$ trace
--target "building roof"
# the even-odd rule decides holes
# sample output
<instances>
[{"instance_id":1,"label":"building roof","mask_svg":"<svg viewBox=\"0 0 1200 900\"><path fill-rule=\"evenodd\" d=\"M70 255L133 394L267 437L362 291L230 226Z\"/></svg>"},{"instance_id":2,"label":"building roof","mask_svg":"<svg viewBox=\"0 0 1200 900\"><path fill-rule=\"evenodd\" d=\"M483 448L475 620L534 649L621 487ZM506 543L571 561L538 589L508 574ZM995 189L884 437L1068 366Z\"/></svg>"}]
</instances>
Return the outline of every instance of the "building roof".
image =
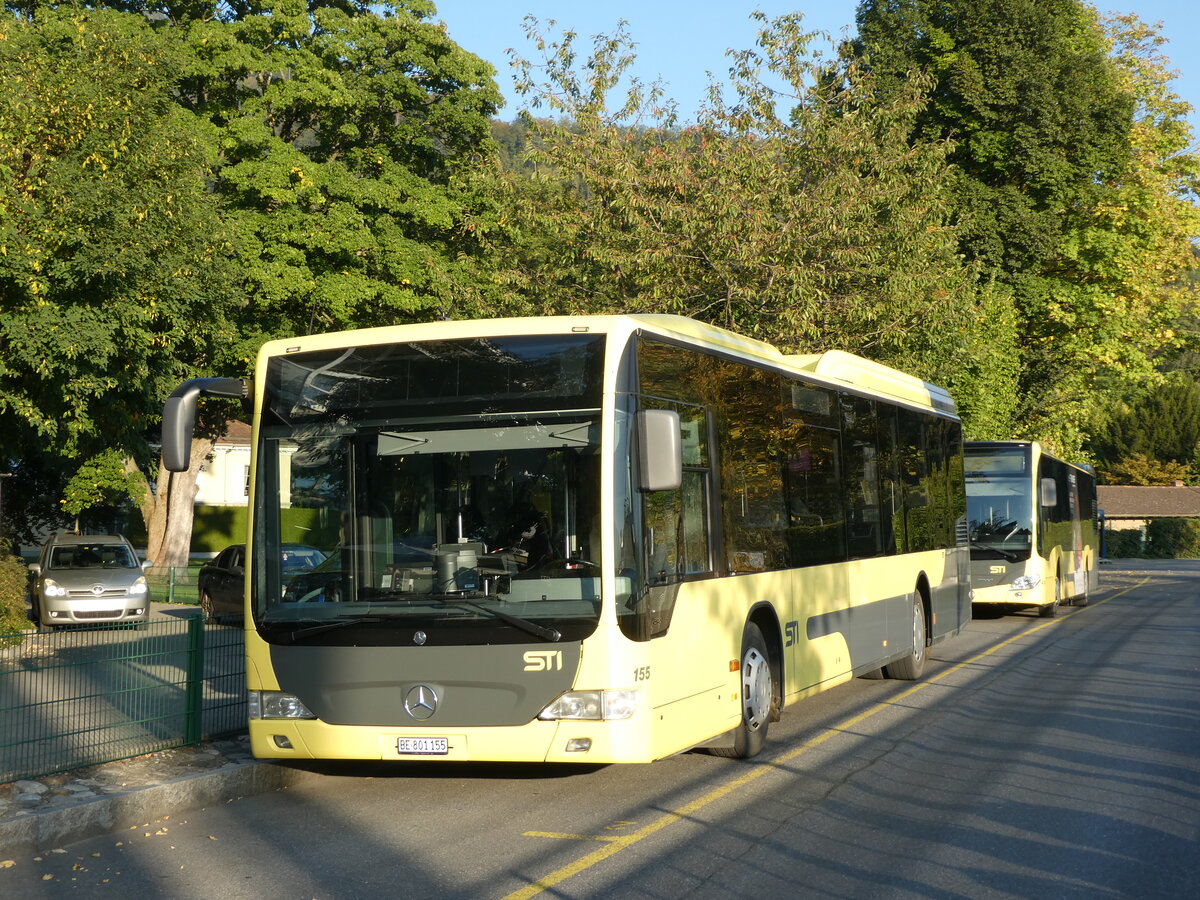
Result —
<instances>
[{"instance_id":1,"label":"building roof","mask_svg":"<svg viewBox=\"0 0 1200 900\"><path fill-rule=\"evenodd\" d=\"M227 421L224 433L215 443L220 444L246 445L250 444L252 435L251 426L247 423L232 419Z\"/></svg>"},{"instance_id":2,"label":"building roof","mask_svg":"<svg viewBox=\"0 0 1200 900\"><path fill-rule=\"evenodd\" d=\"M1200 518L1200 487L1176 486L1126 486L1098 485L1098 504L1106 519L1143 519L1185 517Z\"/></svg>"}]
</instances>

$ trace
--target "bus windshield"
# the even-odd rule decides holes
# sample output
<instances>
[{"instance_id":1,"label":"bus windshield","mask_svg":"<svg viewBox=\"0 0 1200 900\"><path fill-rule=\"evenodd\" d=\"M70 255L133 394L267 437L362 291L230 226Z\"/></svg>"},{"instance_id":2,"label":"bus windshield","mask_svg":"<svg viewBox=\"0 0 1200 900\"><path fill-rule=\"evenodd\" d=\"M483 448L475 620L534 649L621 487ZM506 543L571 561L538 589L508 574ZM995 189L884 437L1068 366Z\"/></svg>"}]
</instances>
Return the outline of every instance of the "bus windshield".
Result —
<instances>
[{"instance_id":1,"label":"bus windshield","mask_svg":"<svg viewBox=\"0 0 1200 900\"><path fill-rule=\"evenodd\" d=\"M972 559L1006 559L1012 562L1028 559L1033 546L1034 512L1028 448L1020 447L991 450L984 456L968 447L966 457L966 488Z\"/></svg>"},{"instance_id":2,"label":"bus windshield","mask_svg":"<svg viewBox=\"0 0 1200 900\"><path fill-rule=\"evenodd\" d=\"M599 378L603 339L573 335L378 345L281 357L270 361L259 440L255 497L254 620L260 634L273 643L473 645L580 639L593 631L600 613L599 466ZM284 542L316 546L328 558L308 572L288 573L274 563Z\"/></svg>"}]
</instances>

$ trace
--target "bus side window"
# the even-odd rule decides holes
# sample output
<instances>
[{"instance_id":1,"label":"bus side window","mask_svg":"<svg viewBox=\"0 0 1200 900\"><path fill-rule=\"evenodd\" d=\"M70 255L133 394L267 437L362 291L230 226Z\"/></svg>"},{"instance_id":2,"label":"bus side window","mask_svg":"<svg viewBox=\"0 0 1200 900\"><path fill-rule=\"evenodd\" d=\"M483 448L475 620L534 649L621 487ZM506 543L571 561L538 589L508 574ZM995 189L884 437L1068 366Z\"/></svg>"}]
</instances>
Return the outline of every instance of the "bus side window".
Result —
<instances>
[{"instance_id":1,"label":"bus side window","mask_svg":"<svg viewBox=\"0 0 1200 900\"><path fill-rule=\"evenodd\" d=\"M648 492L643 494L646 570L649 584L665 584L680 580L683 576L710 572L709 510L706 438L706 417L702 410L684 409L680 417L684 455L684 465L681 484L677 490Z\"/></svg>"}]
</instances>

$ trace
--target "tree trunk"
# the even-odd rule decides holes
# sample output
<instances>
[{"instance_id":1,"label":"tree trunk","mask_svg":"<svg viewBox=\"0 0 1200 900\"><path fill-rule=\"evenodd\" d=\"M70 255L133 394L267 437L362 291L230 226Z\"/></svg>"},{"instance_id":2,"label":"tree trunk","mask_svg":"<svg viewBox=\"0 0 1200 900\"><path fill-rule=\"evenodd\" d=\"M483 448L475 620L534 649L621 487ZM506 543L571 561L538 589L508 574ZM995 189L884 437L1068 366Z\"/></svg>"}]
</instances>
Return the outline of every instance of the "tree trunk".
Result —
<instances>
[{"instance_id":1,"label":"tree trunk","mask_svg":"<svg viewBox=\"0 0 1200 900\"><path fill-rule=\"evenodd\" d=\"M160 460L156 491L152 494L148 489L142 509L148 536L147 557L155 567L184 567L188 565L198 476L200 468L213 452L214 440L195 437L192 441L190 466L187 472L171 473L166 471Z\"/></svg>"}]
</instances>

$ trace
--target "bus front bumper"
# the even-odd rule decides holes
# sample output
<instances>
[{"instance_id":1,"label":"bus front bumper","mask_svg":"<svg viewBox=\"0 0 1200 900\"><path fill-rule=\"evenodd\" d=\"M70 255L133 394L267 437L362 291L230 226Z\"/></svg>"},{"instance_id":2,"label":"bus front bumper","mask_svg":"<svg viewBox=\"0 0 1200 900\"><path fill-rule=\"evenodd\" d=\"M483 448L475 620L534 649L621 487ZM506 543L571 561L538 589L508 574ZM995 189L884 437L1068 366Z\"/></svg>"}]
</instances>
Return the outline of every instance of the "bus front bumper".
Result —
<instances>
[{"instance_id":1,"label":"bus front bumper","mask_svg":"<svg viewBox=\"0 0 1200 900\"><path fill-rule=\"evenodd\" d=\"M1053 602L1053 595L1047 598L1044 582L1028 590L1013 590L1010 585L1004 584L985 587L973 587L972 604L983 605L1039 606Z\"/></svg>"},{"instance_id":2,"label":"bus front bumper","mask_svg":"<svg viewBox=\"0 0 1200 900\"><path fill-rule=\"evenodd\" d=\"M333 726L316 719L250 719L249 728L253 756L266 759L315 759L382 760L418 762L543 762L596 764L625 762L650 762L650 746L643 727L631 721L536 721L523 726L413 729L366 726Z\"/></svg>"}]
</instances>

